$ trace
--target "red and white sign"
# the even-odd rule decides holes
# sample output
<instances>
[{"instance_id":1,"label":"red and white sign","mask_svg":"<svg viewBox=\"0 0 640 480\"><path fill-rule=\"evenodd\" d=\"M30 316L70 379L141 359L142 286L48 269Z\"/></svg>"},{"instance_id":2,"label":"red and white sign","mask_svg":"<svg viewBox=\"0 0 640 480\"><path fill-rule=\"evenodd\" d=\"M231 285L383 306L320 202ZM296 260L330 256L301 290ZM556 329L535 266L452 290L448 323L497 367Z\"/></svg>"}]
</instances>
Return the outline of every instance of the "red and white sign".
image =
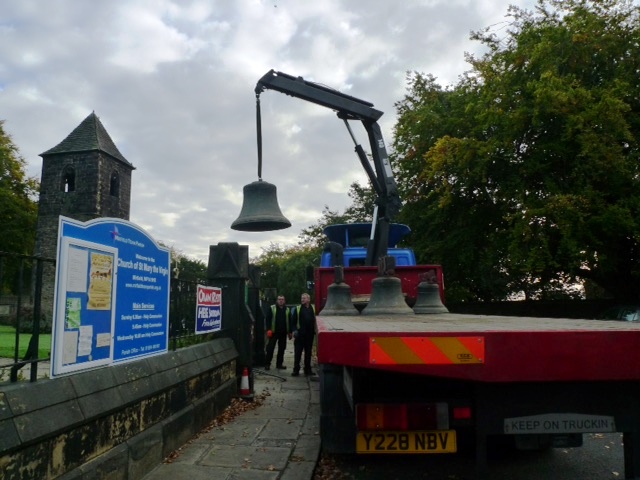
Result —
<instances>
[{"instance_id":1,"label":"red and white sign","mask_svg":"<svg viewBox=\"0 0 640 480\"><path fill-rule=\"evenodd\" d=\"M195 329L195 334L201 334L210 333L221 330L221 313L222 293L221 288L198 285L197 290L196 320Z\"/></svg>"}]
</instances>

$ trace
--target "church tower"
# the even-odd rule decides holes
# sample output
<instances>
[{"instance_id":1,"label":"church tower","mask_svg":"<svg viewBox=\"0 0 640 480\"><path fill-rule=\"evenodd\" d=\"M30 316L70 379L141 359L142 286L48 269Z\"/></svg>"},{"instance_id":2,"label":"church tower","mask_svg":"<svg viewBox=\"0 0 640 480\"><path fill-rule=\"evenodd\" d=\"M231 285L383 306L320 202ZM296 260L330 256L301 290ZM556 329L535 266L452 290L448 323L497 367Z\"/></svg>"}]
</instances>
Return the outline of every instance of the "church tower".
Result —
<instances>
[{"instance_id":1,"label":"church tower","mask_svg":"<svg viewBox=\"0 0 640 480\"><path fill-rule=\"evenodd\" d=\"M58 145L40 154L43 160L40 187L36 239L36 256L55 258L56 254L59 216L61 215L85 222L100 217L112 217L129 220L130 210L132 171L136 168L119 152L97 115L93 111ZM48 312L50 300L52 305L54 277L49 277L53 273L48 271L43 279L43 312Z\"/></svg>"}]
</instances>

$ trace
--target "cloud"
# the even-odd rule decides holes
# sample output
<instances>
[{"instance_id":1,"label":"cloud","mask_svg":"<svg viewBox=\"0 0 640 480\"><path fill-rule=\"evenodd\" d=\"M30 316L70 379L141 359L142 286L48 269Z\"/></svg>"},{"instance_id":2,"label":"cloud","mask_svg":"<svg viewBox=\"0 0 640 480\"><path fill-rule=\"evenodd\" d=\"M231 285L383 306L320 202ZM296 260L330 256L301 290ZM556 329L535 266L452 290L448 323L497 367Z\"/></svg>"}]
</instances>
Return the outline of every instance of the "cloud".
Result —
<instances>
[{"instance_id":1,"label":"cloud","mask_svg":"<svg viewBox=\"0 0 640 480\"><path fill-rule=\"evenodd\" d=\"M28 174L39 178L41 165L39 154L61 142L90 112L95 111L121 152L134 165L131 218L157 239L193 257L206 261L210 245L231 241L249 245L251 258L272 243L295 243L301 230L318 220L325 205L341 211L351 202L346 193L350 183L366 179L345 126L331 110L269 90L261 95L264 179L276 185L281 209L294 225L289 230L259 233L236 232L228 228L240 212L243 186L257 179L256 100L254 89L259 78L272 68L321 83L370 102L385 113L380 122L387 145L391 145L395 114L394 105L405 94L405 72L414 70L435 75L442 85L452 84L469 67L464 61L464 51L477 52L480 46L469 41L469 32L502 22L510 0L408 0L403 2L330 0L307 2L288 0L239 0L234 2L205 0L121 0L90 2L81 0L23 1L4 4L0 30L0 116L28 165ZM367 133L352 121L355 138L369 151ZM519 2L531 9L534 0Z\"/></svg>"}]
</instances>

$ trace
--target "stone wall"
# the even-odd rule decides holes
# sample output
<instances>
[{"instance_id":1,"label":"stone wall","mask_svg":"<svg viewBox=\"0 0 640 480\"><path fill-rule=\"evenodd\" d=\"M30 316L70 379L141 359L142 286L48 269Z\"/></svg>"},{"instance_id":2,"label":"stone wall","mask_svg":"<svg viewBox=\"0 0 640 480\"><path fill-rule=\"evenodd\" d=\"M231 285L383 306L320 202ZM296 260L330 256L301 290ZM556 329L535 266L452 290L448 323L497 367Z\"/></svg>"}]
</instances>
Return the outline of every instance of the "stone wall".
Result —
<instances>
[{"instance_id":1,"label":"stone wall","mask_svg":"<svg viewBox=\"0 0 640 480\"><path fill-rule=\"evenodd\" d=\"M14 384L0 388L0 470L5 480L30 478L45 479L61 478L65 480L107 478L111 480L137 480L206 426L229 405L232 397L237 394L236 363L238 353L231 339L217 339L209 342L141 360L27 384Z\"/></svg>"}]
</instances>

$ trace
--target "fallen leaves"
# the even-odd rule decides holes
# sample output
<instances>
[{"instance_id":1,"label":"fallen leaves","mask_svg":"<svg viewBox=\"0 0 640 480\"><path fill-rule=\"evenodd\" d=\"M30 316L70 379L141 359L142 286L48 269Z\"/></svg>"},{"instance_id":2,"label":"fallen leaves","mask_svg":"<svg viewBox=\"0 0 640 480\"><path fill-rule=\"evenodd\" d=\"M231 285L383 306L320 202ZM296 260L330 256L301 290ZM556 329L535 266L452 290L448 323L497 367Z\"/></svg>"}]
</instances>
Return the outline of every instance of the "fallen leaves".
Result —
<instances>
[{"instance_id":1,"label":"fallen leaves","mask_svg":"<svg viewBox=\"0 0 640 480\"><path fill-rule=\"evenodd\" d=\"M205 433L209 432L215 428L219 428L231 422L237 417L247 412L254 410L263 404L265 400L270 394L269 390L264 390L263 392L254 396L253 401L248 401L238 398L233 398L228 407L200 432L190 439L187 443L187 445L191 443ZM179 457L182 452L182 447L170 453L164 460L163 463L172 463Z\"/></svg>"},{"instance_id":2,"label":"fallen leaves","mask_svg":"<svg viewBox=\"0 0 640 480\"><path fill-rule=\"evenodd\" d=\"M332 457L322 454L316 466L314 474L313 480L350 480L352 477L342 472L336 462Z\"/></svg>"},{"instance_id":3,"label":"fallen leaves","mask_svg":"<svg viewBox=\"0 0 640 480\"><path fill-rule=\"evenodd\" d=\"M222 426L233 421L238 416L250 411L254 410L263 404L267 396L271 396L269 392L265 390L260 394L254 397L253 401L246 401L239 398L233 398L229 406L195 437L194 439L202 434L210 431L214 428Z\"/></svg>"}]
</instances>

